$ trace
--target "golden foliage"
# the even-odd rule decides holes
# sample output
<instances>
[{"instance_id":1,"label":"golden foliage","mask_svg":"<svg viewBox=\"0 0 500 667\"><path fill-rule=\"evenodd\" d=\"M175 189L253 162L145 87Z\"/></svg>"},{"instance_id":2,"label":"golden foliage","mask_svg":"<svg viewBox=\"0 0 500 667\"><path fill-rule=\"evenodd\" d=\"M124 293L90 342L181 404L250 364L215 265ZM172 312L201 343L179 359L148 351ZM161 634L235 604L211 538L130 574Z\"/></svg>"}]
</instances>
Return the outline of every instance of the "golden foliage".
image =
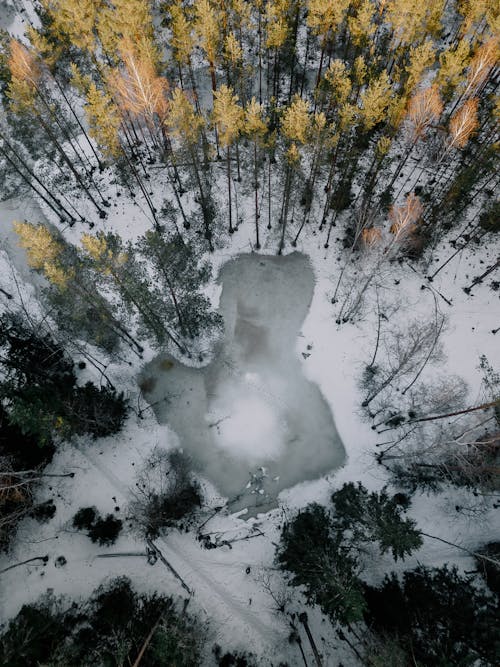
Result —
<instances>
[{"instance_id":1,"label":"golden foliage","mask_svg":"<svg viewBox=\"0 0 500 667\"><path fill-rule=\"evenodd\" d=\"M421 42L427 35L437 35L441 27L440 22L443 12L444 0L389 0L385 8L387 21L390 23L393 29L396 43L405 45Z\"/></svg>"},{"instance_id":2,"label":"golden foliage","mask_svg":"<svg viewBox=\"0 0 500 667\"><path fill-rule=\"evenodd\" d=\"M325 73L324 78L328 85L331 98L335 103L337 105L343 105L348 99L352 89L352 85L345 62L339 59L333 59Z\"/></svg>"},{"instance_id":3,"label":"golden foliage","mask_svg":"<svg viewBox=\"0 0 500 667\"><path fill-rule=\"evenodd\" d=\"M289 28L286 16L286 3L278 1L267 2L265 15L267 31L265 44L267 49L279 49L285 42L289 33Z\"/></svg>"},{"instance_id":4,"label":"golden foliage","mask_svg":"<svg viewBox=\"0 0 500 667\"><path fill-rule=\"evenodd\" d=\"M469 55L470 49L469 43L465 40L461 40L442 51L439 57L440 67L436 79L442 91L446 93L453 89L458 85L462 78L463 73L468 64L470 59Z\"/></svg>"},{"instance_id":5,"label":"golden foliage","mask_svg":"<svg viewBox=\"0 0 500 667\"><path fill-rule=\"evenodd\" d=\"M300 153L297 145L294 141L289 147L286 152L285 156L287 161L291 165L295 165L299 163L300 159Z\"/></svg>"},{"instance_id":6,"label":"golden foliage","mask_svg":"<svg viewBox=\"0 0 500 667\"><path fill-rule=\"evenodd\" d=\"M263 137L267 131L267 126L263 119L263 106L257 102L254 96L252 98L245 108L245 113L243 130L246 135L255 139Z\"/></svg>"},{"instance_id":7,"label":"golden foliage","mask_svg":"<svg viewBox=\"0 0 500 667\"><path fill-rule=\"evenodd\" d=\"M478 101L476 97L465 102L454 114L450 119L449 128L449 134L448 149L453 148L462 148L467 144L470 137L479 125L477 117Z\"/></svg>"},{"instance_id":8,"label":"golden foliage","mask_svg":"<svg viewBox=\"0 0 500 667\"><path fill-rule=\"evenodd\" d=\"M366 63L364 57L361 55L355 59L352 70L353 77L358 86L364 85L366 79L367 73L367 68Z\"/></svg>"},{"instance_id":9,"label":"golden foliage","mask_svg":"<svg viewBox=\"0 0 500 667\"><path fill-rule=\"evenodd\" d=\"M357 46L361 46L369 41L377 29L375 25L372 21L375 13L375 4L370 0L362 0L358 6L355 15L349 15L347 21L352 41Z\"/></svg>"},{"instance_id":10,"label":"golden foliage","mask_svg":"<svg viewBox=\"0 0 500 667\"><path fill-rule=\"evenodd\" d=\"M389 152L392 142L390 138L386 136L381 136L377 143L376 148L377 155L381 158Z\"/></svg>"},{"instance_id":11,"label":"golden foliage","mask_svg":"<svg viewBox=\"0 0 500 667\"><path fill-rule=\"evenodd\" d=\"M293 99L289 107L287 107L283 115L282 130L285 137L291 141L305 144L308 140L308 133L310 125L309 108L308 103L297 95Z\"/></svg>"},{"instance_id":12,"label":"golden foliage","mask_svg":"<svg viewBox=\"0 0 500 667\"><path fill-rule=\"evenodd\" d=\"M423 44L410 48L409 53L410 63L405 69L408 76L405 87L405 91L410 94L420 81L426 69L427 69L433 65L436 59L435 48L431 40L427 39Z\"/></svg>"},{"instance_id":13,"label":"golden foliage","mask_svg":"<svg viewBox=\"0 0 500 667\"><path fill-rule=\"evenodd\" d=\"M88 234L83 234L81 237L81 244L84 249L94 260L99 261L106 257L111 257L105 238L101 236L95 236Z\"/></svg>"},{"instance_id":14,"label":"golden foliage","mask_svg":"<svg viewBox=\"0 0 500 667\"><path fill-rule=\"evenodd\" d=\"M61 288L65 287L70 276L70 274L64 271L58 262L62 249L62 245L54 236L47 227L41 224L35 225L27 222L13 221L13 227L19 239L19 245L26 250L28 265L32 268L38 271L42 271L47 279L52 283Z\"/></svg>"},{"instance_id":15,"label":"golden foliage","mask_svg":"<svg viewBox=\"0 0 500 667\"><path fill-rule=\"evenodd\" d=\"M205 51L209 63L215 64L216 60L221 38L220 27L220 12L211 4L209 0L196 0L194 5L195 15L194 29L198 39L199 46Z\"/></svg>"},{"instance_id":16,"label":"golden foliage","mask_svg":"<svg viewBox=\"0 0 500 667\"><path fill-rule=\"evenodd\" d=\"M143 40L153 43L153 27L150 4L147 0L114 0L109 4L103 4L99 9L97 24L97 32L103 49L109 58L117 59L122 41L128 39L132 44L139 45Z\"/></svg>"},{"instance_id":17,"label":"golden foliage","mask_svg":"<svg viewBox=\"0 0 500 667\"><path fill-rule=\"evenodd\" d=\"M189 64L192 51L194 47L194 39L192 34L193 30L191 25L187 18L181 2L177 2L168 7L171 17L171 23L170 25L172 33L170 44L172 48L174 57L178 64L182 66Z\"/></svg>"},{"instance_id":18,"label":"golden foliage","mask_svg":"<svg viewBox=\"0 0 500 667\"><path fill-rule=\"evenodd\" d=\"M341 22L350 4L350 0L308 0L307 5L308 10L307 19L308 26L313 30L315 34L325 37L331 32L334 31Z\"/></svg>"},{"instance_id":19,"label":"golden foliage","mask_svg":"<svg viewBox=\"0 0 500 667\"><path fill-rule=\"evenodd\" d=\"M41 0L41 5L48 13L52 20L51 31L61 40L67 39L70 43L78 48L92 52L95 50L95 35L94 31L98 12L104 4L99 0Z\"/></svg>"},{"instance_id":20,"label":"golden foliage","mask_svg":"<svg viewBox=\"0 0 500 667\"><path fill-rule=\"evenodd\" d=\"M237 95L233 95L233 89L223 84L216 92L214 98L213 119L218 131L220 144L224 147L230 146L238 136L241 130L244 117L244 113L243 109L238 103L239 99Z\"/></svg>"},{"instance_id":21,"label":"golden foliage","mask_svg":"<svg viewBox=\"0 0 500 667\"><path fill-rule=\"evenodd\" d=\"M167 115L164 122L168 129L177 138L185 139L189 144L195 144L198 140L202 128L204 124L203 118L197 114L192 104L184 91L179 88L175 88L172 93L171 98L169 102Z\"/></svg>"},{"instance_id":22,"label":"golden foliage","mask_svg":"<svg viewBox=\"0 0 500 667\"><path fill-rule=\"evenodd\" d=\"M241 47L236 37L232 31L227 36L224 42L224 56L226 60L234 65L240 63L243 59L243 52Z\"/></svg>"},{"instance_id":23,"label":"golden foliage","mask_svg":"<svg viewBox=\"0 0 500 667\"><path fill-rule=\"evenodd\" d=\"M86 101L84 105L84 109L89 127L89 134L97 143L104 153L110 156L116 156L120 154L121 150L121 146L119 138L119 131L121 124L121 115L118 108L109 95L100 89L92 82L90 82L86 94Z\"/></svg>"},{"instance_id":24,"label":"golden foliage","mask_svg":"<svg viewBox=\"0 0 500 667\"><path fill-rule=\"evenodd\" d=\"M378 77L370 82L367 88L361 95L362 108L361 113L362 120L365 130L369 130L383 120L391 99L392 91L390 81L386 71L383 71Z\"/></svg>"}]
</instances>

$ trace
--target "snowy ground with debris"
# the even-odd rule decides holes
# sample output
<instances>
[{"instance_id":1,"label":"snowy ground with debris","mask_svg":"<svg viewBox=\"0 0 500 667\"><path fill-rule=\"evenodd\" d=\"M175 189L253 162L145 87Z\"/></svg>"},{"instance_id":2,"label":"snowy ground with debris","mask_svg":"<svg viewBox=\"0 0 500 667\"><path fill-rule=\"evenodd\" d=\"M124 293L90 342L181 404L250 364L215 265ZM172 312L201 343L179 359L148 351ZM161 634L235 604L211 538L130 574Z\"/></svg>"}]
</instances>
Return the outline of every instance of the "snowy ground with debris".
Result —
<instances>
[{"instance_id":1,"label":"snowy ground with debris","mask_svg":"<svg viewBox=\"0 0 500 667\"><path fill-rule=\"evenodd\" d=\"M286 591L280 575L273 570L273 557L281 523L293 510L313 501L326 502L330 492L347 480L359 480L371 490L386 484L385 474L372 457L379 439L361 416L359 374L373 352L376 312L368 303L358 324L336 324L331 298L342 262L336 255L335 246L325 251L322 238L310 232L299 249L311 259L316 283L309 310L296 338L293 353L304 376L319 389L330 410L347 456L343 468L312 481L302 482L280 493L278 508L247 520L243 516L218 513L203 529L216 541L250 538L211 550L202 549L194 532L174 532L156 542L158 547L193 595L189 608L208 622L210 640L225 646L251 649L273 665L282 659L298 665L298 648L288 644L288 618L276 612L277 600L291 596L286 609L300 611L304 608L297 593ZM112 512L126 521L128 503L133 499L136 471L154 446L177 447L179 436L167 425L159 425L150 409L139 418L133 413L122 433L112 438L67 444L58 452L48 472L75 472L75 478L56 480L41 491L43 498L53 497L58 508L55 517L47 524L24 521L13 553L2 558L2 567L37 556L49 556L46 565L33 563L2 573L2 618L13 616L24 602L33 601L50 587L56 594L87 595L104 579L127 574L139 588L187 596L187 592L169 568L159 561L153 566L146 564L144 543L127 530L113 547L99 548L71 528L71 518L79 507L94 503L102 513ZM479 261L489 261L482 250L480 258L465 254L447 267L430 287L418 272L395 265L386 290L401 304L387 326L394 326L410 317L426 317L435 309L434 292L440 310L447 313L449 324L444 340L446 360L442 366L429 369L429 373L440 374L444 368L460 375L468 382L470 405L480 400L479 356L484 353L494 364L498 359L499 338L491 332L498 327L498 295L485 284L478 285L470 297L463 292L464 281L480 272ZM422 530L472 549L492 538L499 521L491 511L479 521L453 514L453 507L460 499L460 492L451 490L439 495L415 494L410 512ZM15 300L28 301L39 280L28 273L23 253L16 248L10 225L15 217L32 217L36 208L8 203L1 208L2 276L16 275L19 289L10 281ZM418 562L438 565L451 561L466 569L473 569L472 559L461 551L428 539L421 550L396 568L412 567ZM312 627L328 664L355 664L343 648L335 645L319 613L312 612ZM215 251L214 267L222 267L229 259L251 250L253 228L250 221L242 225L228 246ZM127 391L138 411L145 407L135 380L141 369L135 361L133 366L112 365L113 381ZM106 224L107 228L140 230L141 212L125 201ZM376 581L384 570L394 566L387 557L368 564L368 576ZM275 255L276 232L270 231L261 253ZM212 508L222 501L214 488L206 484L208 503ZM270 422L258 425L272 439L274 424ZM57 568L55 559L63 554L67 564ZM218 397L218 411L224 412L223 395ZM105 556L136 552L138 556ZM445 256L445 243L436 256ZM279 449L279 443L270 442L268 447ZM147 353L152 361L156 353L152 349ZM221 293L214 283L214 298ZM244 279L238 287L244 295Z\"/></svg>"}]
</instances>

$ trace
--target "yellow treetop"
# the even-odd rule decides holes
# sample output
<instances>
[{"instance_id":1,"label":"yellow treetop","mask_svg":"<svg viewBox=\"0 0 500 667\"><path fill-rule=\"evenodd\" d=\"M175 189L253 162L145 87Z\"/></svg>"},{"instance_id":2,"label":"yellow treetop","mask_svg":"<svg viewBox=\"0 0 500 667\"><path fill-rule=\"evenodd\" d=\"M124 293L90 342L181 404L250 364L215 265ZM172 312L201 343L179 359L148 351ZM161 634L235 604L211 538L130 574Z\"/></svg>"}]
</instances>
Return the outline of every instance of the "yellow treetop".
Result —
<instances>
[{"instance_id":1,"label":"yellow treetop","mask_svg":"<svg viewBox=\"0 0 500 667\"><path fill-rule=\"evenodd\" d=\"M204 124L203 118L197 114L193 105L188 98L185 92L179 88L174 88L169 102L167 115L164 121L170 132L176 137L184 140L191 144L195 144L198 140L201 129Z\"/></svg>"},{"instance_id":2,"label":"yellow treetop","mask_svg":"<svg viewBox=\"0 0 500 667\"><path fill-rule=\"evenodd\" d=\"M230 32L225 39L224 44L224 56L227 61L235 65L239 63L243 60L243 52L241 47L236 37L233 32Z\"/></svg>"},{"instance_id":3,"label":"yellow treetop","mask_svg":"<svg viewBox=\"0 0 500 667\"><path fill-rule=\"evenodd\" d=\"M444 94L448 92L456 87L462 79L463 73L468 64L470 59L469 55L470 49L468 41L463 39L452 45L441 53L439 57L440 67L437 74L436 80Z\"/></svg>"},{"instance_id":4,"label":"yellow treetop","mask_svg":"<svg viewBox=\"0 0 500 667\"><path fill-rule=\"evenodd\" d=\"M422 44L410 48L410 61L405 70L408 76L405 88L406 93L411 93L420 81L426 69L432 66L435 61L436 56L435 52L435 48L431 40L429 39Z\"/></svg>"},{"instance_id":5,"label":"yellow treetop","mask_svg":"<svg viewBox=\"0 0 500 667\"><path fill-rule=\"evenodd\" d=\"M233 94L232 88L222 85L216 92L214 98L213 119L219 134L219 141L223 147L228 147L238 136L242 127L244 116L243 108L238 103L239 97Z\"/></svg>"},{"instance_id":6,"label":"yellow treetop","mask_svg":"<svg viewBox=\"0 0 500 667\"><path fill-rule=\"evenodd\" d=\"M368 131L383 120L391 99L392 91L390 81L385 69L377 78L370 82L367 88L361 95L361 102L362 106L361 115L364 128Z\"/></svg>"},{"instance_id":7,"label":"yellow treetop","mask_svg":"<svg viewBox=\"0 0 500 667\"><path fill-rule=\"evenodd\" d=\"M472 135L479 125L477 117L478 101L476 97L465 102L454 114L450 119L448 149L453 148L461 148L465 146Z\"/></svg>"},{"instance_id":8,"label":"yellow treetop","mask_svg":"<svg viewBox=\"0 0 500 667\"><path fill-rule=\"evenodd\" d=\"M97 24L97 32L104 51L109 57L116 58L123 39L127 39L136 45L143 39L153 42L153 27L150 3L146 0L113 0L112 4L103 5L99 12Z\"/></svg>"},{"instance_id":9,"label":"yellow treetop","mask_svg":"<svg viewBox=\"0 0 500 667\"><path fill-rule=\"evenodd\" d=\"M428 126L432 123L438 120L443 110L443 104L439 92L439 86L435 84L417 92L410 100L407 116L413 127L413 137L415 140L423 136Z\"/></svg>"},{"instance_id":10,"label":"yellow treetop","mask_svg":"<svg viewBox=\"0 0 500 667\"><path fill-rule=\"evenodd\" d=\"M171 16L171 23L170 25L172 33L170 44L172 48L174 57L178 64L183 66L188 64L194 47L194 39L192 33L192 27L187 18L181 2L177 2L169 7L169 11Z\"/></svg>"},{"instance_id":11,"label":"yellow treetop","mask_svg":"<svg viewBox=\"0 0 500 667\"><path fill-rule=\"evenodd\" d=\"M400 126L405 117L405 115L407 110L408 98L404 92L400 94L394 94L389 103L387 110L387 116L390 126L396 129Z\"/></svg>"},{"instance_id":12,"label":"yellow treetop","mask_svg":"<svg viewBox=\"0 0 500 667\"><path fill-rule=\"evenodd\" d=\"M347 131L356 123L359 115L360 111L356 105L347 102L339 109L339 128L342 132Z\"/></svg>"},{"instance_id":13,"label":"yellow treetop","mask_svg":"<svg viewBox=\"0 0 500 667\"><path fill-rule=\"evenodd\" d=\"M297 165L300 161L300 153L297 145L294 141L289 147L286 152L285 156L287 161L291 165Z\"/></svg>"},{"instance_id":14,"label":"yellow treetop","mask_svg":"<svg viewBox=\"0 0 500 667\"><path fill-rule=\"evenodd\" d=\"M263 106L257 102L254 96L252 98L245 108L245 112L243 129L245 134L255 139L263 137L267 131L267 126L263 119Z\"/></svg>"},{"instance_id":15,"label":"yellow treetop","mask_svg":"<svg viewBox=\"0 0 500 667\"><path fill-rule=\"evenodd\" d=\"M307 5L308 10L307 19L308 26L313 30L315 34L325 37L336 29L343 19L346 12L350 4L350 0L308 0Z\"/></svg>"},{"instance_id":16,"label":"yellow treetop","mask_svg":"<svg viewBox=\"0 0 500 667\"><path fill-rule=\"evenodd\" d=\"M62 290L66 288L69 281L74 278L74 272L72 269L68 270L56 264L46 262L43 268L44 274L48 281Z\"/></svg>"},{"instance_id":17,"label":"yellow treetop","mask_svg":"<svg viewBox=\"0 0 500 667\"><path fill-rule=\"evenodd\" d=\"M367 74L367 66L364 57L360 54L355 60L353 64L352 72L354 80L357 84L359 86L363 85L365 82Z\"/></svg>"},{"instance_id":18,"label":"yellow treetop","mask_svg":"<svg viewBox=\"0 0 500 667\"><path fill-rule=\"evenodd\" d=\"M121 147L119 137L119 131L121 123L121 115L116 105L108 94L97 88L95 84L90 82L86 95L86 101L84 105L84 109L89 127L89 133L106 155L115 157L121 153Z\"/></svg>"},{"instance_id":19,"label":"yellow treetop","mask_svg":"<svg viewBox=\"0 0 500 667\"><path fill-rule=\"evenodd\" d=\"M99 233L95 236L88 234L82 234L81 239L81 243L84 250L94 261L99 271L105 275L109 275L113 274L127 261L128 257L126 253L112 250L109 246L107 241L103 233Z\"/></svg>"},{"instance_id":20,"label":"yellow treetop","mask_svg":"<svg viewBox=\"0 0 500 667\"><path fill-rule=\"evenodd\" d=\"M94 31L97 19L97 15L104 3L100 0L40 0L42 6L48 13L52 20L51 30L55 35L61 39L65 38L73 45L81 49L94 52L95 48L95 36Z\"/></svg>"},{"instance_id":21,"label":"yellow treetop","mask_svg":"<svg viewBox=\"0 0 500 667\"><path fill-rule=\"evenodd\" d=\"M194 29L198 39L199 45L206 54L208 62L214 64L216 61L221 38L220 27L220 12L211 4L209 0L196 0L194 5L195 15Z\"/></svg>"},{"instance_id":22,"label":"yellow treetop","mask_svg":"<svg viewBox=\"0 0 500 667\"><path fill-rule=\"evenodd\" d=\"M348 99L352 89L352 85L345 62L339 59L333 59L330 64L324 75L325 80L328 84L331 96L337 105L343 105Z\"/></svg>"},{"instance_id":23,"label":"yellow treetop","mask_svg":"<svg viewBox=\"0 0 500 667\"><path fill-rule=\"evenodd\" d=\"M387 136L382 136L377 142L376 149L377 157L381 158L386 155L389 151L392 143L391 139Z\"/></svg>"},{"instance_id":24,"label":"yellow treetop","mask_svg":"<svg viewBox=\"0 0 500 667\"><path fill-rule=\"evenodd\" d=\"M108 259L112 257L112 253L108 248L105 238L102 236L95 236L88 234L83 234L81 237L81 243L86 253L96 261L100 261L104 259Z\"/></svg>"},{"instance_id":25,"label":"yellow treetop","mask_svg":"<svg viewBox=\"0 0 500 667\"><path fill-rule=\"evenodd\" d=\"M286 109L283 116L282 129L284 136L291 141L295 142L299 142L303 144L307 143L310 126L309 104L299 96L295 95L290 105Z\"/></svg>"},{"instance_id":26,"label":"yellow treetop","mask_svg":"<svg viewBox=\"0 0 500 667\"><path fill-rule=\"evenodd\" d=\"M353 42L356 46L361 46L369 41L377 29L375 25L372 21L375 13L375 6L372 0L362 0L358 6L355 15L350 15L347 20L350 34Z\"/></svg>"},{"instance_id":27,"label":"yellow treetop","mask_svg":"<svg viewBox=\"0 0 500 667\"><path fill-rule=\"evenodd\" d=\"M62 48L54 45L48 39L32 26L26 27L26 34L33 49L40 58L42 58L46 65L51 68L58 60L62 52Z\"/></svg>"},{"instance_id":28,"label":"yellow treetop","mask_svg":"<svg viewBox=\"0 0 500 667\"><path fill-rule=\"evenodd\" d=\"M266 12L265 16L266 22L266 40L265 44L267 49L279 49L285 42L288 36L289 30L287 19L287 8L284 3L270 0L266 6Z\"/></svg>"},{"instance_id":29,"label":"yellow treetop","mask_svg":"<svg viewBox=\"0 0 500 667\"><path fill-rule=\"evenodd\" d=\"M236 26L240 29L249 29L251 25L252 6L259 4L254 2L250 3L245 0L231 0L231 5L234 17L234 22Z\"/></svg>"},{"instance_id":30,"label":"yellow treetop","mask_svg":"<svg viewBox=\"0 0 500 667\"><path fill-rule=\"evenodd\" d=\"M482 23L486 17L490 26L495 26L500 10L497 0L459 0L458 5L459 12L464 18L461 28L462 35L474 32ZM494 30L491 31L495 34Z\"/></svg>"},{"instance_id":31,"label":"yellow treetop","mask_svg":"<svg viewBox=\"0 0 500 667\"><path fill-rule=\"evenodd\" d=\"M440 21L442 16L444 0L389 0L385 8L387 20L393 28L395 40L397 44L411 44L422 41L426 37L430 35L437 36L441 27Z\"/></svg>"},{"instance_id":32,"label":"yellow treetop","mask_svg":"<svg viewBox=\"0 0 500 667\"><path fill-rule=\"evenodd\" d=\"M59 258L62 250L62 245L49 230L47 227L41 224L34 225L25 221L13 221L13 227L19 239L19 245L26 250L28 263L30 267L38 271L42 271L49 281L61 288L65 286L70 276L62 268L58 263Z\"/></svg>"}]
</instances>

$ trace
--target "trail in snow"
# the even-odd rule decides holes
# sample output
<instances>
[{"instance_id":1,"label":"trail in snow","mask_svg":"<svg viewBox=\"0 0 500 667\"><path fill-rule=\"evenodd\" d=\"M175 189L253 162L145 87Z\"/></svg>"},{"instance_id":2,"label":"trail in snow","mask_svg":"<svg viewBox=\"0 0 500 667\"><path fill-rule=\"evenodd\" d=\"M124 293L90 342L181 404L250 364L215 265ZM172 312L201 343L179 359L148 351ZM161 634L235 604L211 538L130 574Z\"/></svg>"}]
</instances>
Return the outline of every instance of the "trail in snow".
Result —
<instances>
[{"instance_id":1,"label":"trail in snow","mask_svg":"<svg viewBox=\"0 0 500 667\"><path fill-rule=\"evenodd\" d=\"M168 537L156 539L155 543L170 564L186 583L192 592L194 605L202 610L215 628L219 628L217 633L221 639L232 640L244 631L243 638L247 646L258 648L259 650L272 652L276 658L281 659L275 648L281 640L285 642L289 628L268 610L249 606L247 593L240 590L240 595L234 590L231 578L222 583L216 579L211 564L201 557L201 548L194 542L189 543L174 531ZM134 493L129 486L95 456L83 448L79 448L80 453L107 479L114 489L126 498ZM228 573L222 567L219 574L223 576Z\"/></svg>"}]
</instances>

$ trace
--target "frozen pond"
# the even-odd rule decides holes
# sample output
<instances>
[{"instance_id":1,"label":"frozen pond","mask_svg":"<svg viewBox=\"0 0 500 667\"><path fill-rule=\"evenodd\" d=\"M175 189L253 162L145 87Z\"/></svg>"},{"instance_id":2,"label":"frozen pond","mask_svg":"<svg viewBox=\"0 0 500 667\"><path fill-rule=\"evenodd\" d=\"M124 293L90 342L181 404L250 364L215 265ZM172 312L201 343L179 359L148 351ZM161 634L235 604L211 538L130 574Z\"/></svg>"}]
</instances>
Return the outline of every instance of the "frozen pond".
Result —
<instances>
[{"instance_id":1,"label":"frozen pond","mask_svg":"<svg viewBox=\"0 0 500 667\"><path fill-rule=\"evenodd\" d=\"M224 266L219 275L223 288L219 308L224 320L224 338L211 363L203 368L189 368L168 355L161 355L145 367L140 380L146 399L154 405L158 420L168 424L178 434L182 448L190 454L197 469L231 500L235 509L257 505L264 510L274 506L279 492L301 481L313 479L341 465L344 460L344 450L334 424L331 412L318 387L304 376L296 348L297 337L310 305L314 288L314 273L307 257L297 252L284 257L271 257L254 254L241 255Z\"/></svg>"}]
</instances>

